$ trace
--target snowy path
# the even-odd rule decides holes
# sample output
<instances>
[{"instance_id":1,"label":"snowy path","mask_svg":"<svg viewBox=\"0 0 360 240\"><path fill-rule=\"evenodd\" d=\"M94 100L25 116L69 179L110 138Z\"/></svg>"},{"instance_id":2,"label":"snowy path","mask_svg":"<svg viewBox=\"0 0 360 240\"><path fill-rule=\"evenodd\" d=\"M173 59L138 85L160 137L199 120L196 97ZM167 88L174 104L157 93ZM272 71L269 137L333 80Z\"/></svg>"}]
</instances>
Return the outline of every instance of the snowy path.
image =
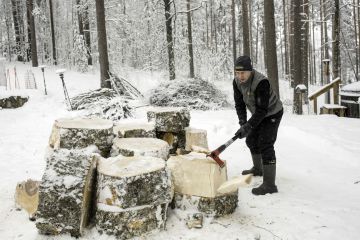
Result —
<instances>
[{"instance_id":1,"label":"snowy path","mask_svg":"<svg viewBox=\"0 0 360 240\"><path fill-rule=\"evenodd\" d=\"M233 215L211 221L207 219L204 224L204 228L188 230L183 219L187 212L170 211L166 231L148 236L147 239L297 239L359 239L360 227L360 119L338 118L334 116L295 116L286 112L280 127L276 148L278 159L277 183L280 192L276 194L256 197L251 194L251 187L261 183L261 178L255 177L250 187L240 189L238 209ZM49 96L43 96L41 90L27 91L31 100L22 108L14 110L0 110L0 168L2 172L0 176L0 239L73 239L68 236L56 237L52 238L38 235L34 223L27 220L26 212L14 210L13 196L17 182L29 178L40 179L45 166L44 154L53 121L57 118L70 115L64 107L60 83L57 76L49 73L48 80ZM215 148L230 138L238 128L235 111L231 110L202 112L196 111L191 112L191 126L207 129L210 148ZM239 175L244 168L250 167L250 154L243 140L238 140L220 156L228 161L228 174L230 178ZM85 75L69 72L69 93L80 92L97 86L94 75ZM92 228L82 239L115 239L107 236L101 236ZM139 112L137 117L145 119L144 112Z\"/></svg>"}]
</instances>

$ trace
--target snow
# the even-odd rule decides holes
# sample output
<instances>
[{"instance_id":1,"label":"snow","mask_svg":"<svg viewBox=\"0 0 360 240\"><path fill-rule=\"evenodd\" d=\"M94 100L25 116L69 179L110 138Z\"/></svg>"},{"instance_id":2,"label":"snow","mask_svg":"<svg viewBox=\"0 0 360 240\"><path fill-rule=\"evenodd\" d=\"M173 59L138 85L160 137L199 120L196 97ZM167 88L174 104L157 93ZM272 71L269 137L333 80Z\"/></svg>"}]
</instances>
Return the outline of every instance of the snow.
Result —
<instances>
[{"instance_id":1,"label":"snow","mask_svg":"<svg viewBox=\"0 0 360 240\"><path fill-rule=\"evenodd\" d=\"M325 104L323 105L322 106L328 109L337 109L341 108L345 109L347 107L336 104Z\"/></svg>"},{"instance_id":2,"label":"snow","mask_svg":"<svg viewBox=\"0 0 360 240\"><path fill-rule=\"evenodd\" d=\"M163 159L152 157L139 156L131 157L126 157L119 155L119 156L111 158L106 159L102 158L99 163L98 171L103 174L108 176L121 177L130 177L148 173L156 171L165 168L165 162Z\"/></svg>"},{"instance_id":3,"label":"snow","mask_svg":"<svg viewBox=\"0 0 360 240\"><path fill-rule=\"evenodd\" d=\"M280 127L276 144L277 164L277 183L280 193L263 196L255 196L251 194L251 188L259 185L263 179L255 176L249 188L239 188L239 206L234 214L216 219L205 218L203 229L187 229L184 219L190 211L169 210L166 230L146 236L146 239L166 240L171 239L315 239L359 239L360 233L360 119L342 118L332 115L292 115L290 106L285 106L285 113ZM15 211L14 196L16 183L31 178L40 181L45 167L45 154L52 125L56 119L76 116L76 112L67 112L60 79L51 66L45 69L47 83L48 95L43 95L42 74L40 69L33 69L39 88L38 90L25 90L31 99L20 109L0 109L0 168L4 170L0 176L0 239L35 240L69 240L74 239L67 235L54 237L38 235L34 222L29 221L26 211ZM237 117L234 109L217 111L191 111L191 127L207 130L210 149L215 149L229 139L239 127ZM242 170L251 167L251 157L244 140L238 140L219 156L227 162L228 178L239 176ZM64 75L70 96L98 88L100 84L98 73L80 73L69 71ZM81 240L115 240L112 236L100 235L94 228L86 231ZM144 88L148 80L155 87L155 75L147 75L135 79ZM280 82L283 99L291 99L291 91L288 87L288 82ZM217 86L223 86L222 90L227 91L231 100L231 78L229 81L216 83ZM138 108L135 117L146 122L146 108ZM20 81L29 65L18 64L17 68ZM126 78L132 81L131 73Z\"/></svg>"},{"instance_id":4,"label":"snow","mask_svg":"<svg viewBox=\"0 0 360 240\"><path fill-rule=\"evenodd\" d=\"M56 126L60 128L65 128L72 129L70 128L89 129L109 129L113 127L113 122L108 120L96 118L86 119L88 118L73 118L67 119L64 118L56 120Z\"/></svg>"},{"instance_id":5,"label":"snow","mask_svg":"<svg viewBox=\"0 0 360 240\"><path fill-rule=\"evenodd\" d=\"M360 81L356 82L346 85L342 87L342 91L358 92L360 92Z\"/></svg>"}]
</instances>

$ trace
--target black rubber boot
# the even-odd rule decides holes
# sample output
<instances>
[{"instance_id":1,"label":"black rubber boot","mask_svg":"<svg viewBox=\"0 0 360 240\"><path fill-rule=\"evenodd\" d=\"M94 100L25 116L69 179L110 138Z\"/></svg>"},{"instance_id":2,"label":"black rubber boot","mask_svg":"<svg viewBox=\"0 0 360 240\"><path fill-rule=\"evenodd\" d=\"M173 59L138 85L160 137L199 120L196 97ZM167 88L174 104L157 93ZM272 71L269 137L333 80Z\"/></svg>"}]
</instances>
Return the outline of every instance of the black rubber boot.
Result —
<instances>
[{"instance_id":1,"label":"black rubber boot","mask_svg":"<svg viewBox=\"0 0 360 240\"><path fill-rule=\"evenodd\" d=\"M253 176L261 176L263 175L262 168L262 159L261 154L252 154L253 167L252 168L248 170L244 170L242 173L242 175L253 174Z\"/></svg>"},{"instance_id":2,"label":"black rubber boot","mask_svg":"<svg viewBox=\"0 0 360 240\"><path fill-rule=\"evenodd\" d=\"M263 168L263 182L259 187L255 188L252 189L252 193L255 195L264 195L268 193L270 193L270 194L278 192L277 186L275 184L276 168L276 164L273 164L269 165L264 165Z\"/></svg>"}]
</instances>

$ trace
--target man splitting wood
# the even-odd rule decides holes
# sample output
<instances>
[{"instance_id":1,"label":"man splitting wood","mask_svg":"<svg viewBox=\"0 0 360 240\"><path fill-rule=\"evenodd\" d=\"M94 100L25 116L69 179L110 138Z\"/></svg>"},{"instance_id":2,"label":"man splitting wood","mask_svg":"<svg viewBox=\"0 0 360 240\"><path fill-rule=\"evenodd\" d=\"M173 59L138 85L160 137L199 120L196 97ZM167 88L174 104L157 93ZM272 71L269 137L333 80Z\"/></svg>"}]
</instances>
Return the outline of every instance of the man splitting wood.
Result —
<instances>
[{"instance_id":1,"label":"man splitting wood","mask_svg":"<svg viewBox=\"0 0 360 240\"><path fill-rule=\"evenodd\" d=\"M278 192L277 186L275 185L276 167L276 158L274 148L274 144L276 140L278 129L283 113L283 108L282 103L272 87L266 76L253 69L250 57L246 56L240 56L235 63L235 77L233 84L235 106L241 128L235 133L241 138L246 138L246 143L250 150L252 156L253 166L251 169L242 171L242 175L251 174L255 176L263 176L263 182L259 187L251 189L254 195L261 195ZM247 120L247 108L252 113L251 119Z\"/></svg>"}]
</instances>

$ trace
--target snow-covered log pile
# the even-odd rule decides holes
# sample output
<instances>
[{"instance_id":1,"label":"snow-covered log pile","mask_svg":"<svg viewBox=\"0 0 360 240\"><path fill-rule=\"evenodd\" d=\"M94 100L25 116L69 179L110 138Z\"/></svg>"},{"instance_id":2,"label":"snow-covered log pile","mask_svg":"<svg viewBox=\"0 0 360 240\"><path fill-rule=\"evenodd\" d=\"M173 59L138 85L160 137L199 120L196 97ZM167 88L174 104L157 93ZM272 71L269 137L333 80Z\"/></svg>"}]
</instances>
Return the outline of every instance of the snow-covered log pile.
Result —
<instances>
[{"instance_id":1,"label":"snow-covered log pile","mask_svg":"<svg viewBox=\"0 0 360 240\"><path fill-rule=\"evenodd\" d=\"M109 155L112 144L113 137L113 122L108 120L95 118L93 119L73 118L75 119L59 119L55 121L50 138L49 143L50 147L57 149L62 148L69 149L80 148L84 148L91 145L96 145L99 149L101 151L101 155L105 157Z\"/></svg>"},{"instance_id":2,"label":"snow-covered log pile","mask_svg":"<svg viewBox=\"0 0 360 240\"><path fill-rule=\"evenodd\" d=\"M115 138L112 145L111 154L112 157L118 156L119 154L125 156L144 156L157 157L167 161L169 154L169 147L168 143L162 140L154 138Z\"/></svg>"},{"instance_id":3,"label":"snow-covered log pile","mask_svg":"<svg viewBox=\"0 0 360 240\"><path fill-rule=\"evenodd\" d=\"M29 97L21 96L0 96L0 109L3 108L17 108L21 107L28 101Z\"/></svg>"},{"instance_id":4,"label":"snow-covered log pile","mask_svg":"<svg viewBox=\"0 0 360 240\"><path fill-rule=\"evenodd\" d=\"M192 109L204 110L208 110L210 109L214 110L219 109L230 106L227 100L226 95L219 90L212 84L206 81L199 79L182 79L178 80L174 80L161 84L155 89L151 92L150 102L152 105L166 107L188 107Z\"/></svg>"},{"instance_id":5,"label":"snow-covered log pile","mask_svg":"<svg viewBox=\"0 0 360 240\"><path fill-rule=\"evenodd\" d=\"M173 196L173 189L171 179L171 175L168 171L165 164L165 160L159 158L139 156L129 157L120 156L99 160L98 173L97 201L96 222L96 227L100 233L104 233L115 236L121 239L126 239L143 234L156 229L159 230L163 229L165 225L167 208Z\"/></svg>"},{"instance_id":6,"label":"snow-covered log pile","mask_svg":"<svg viewBox=\"0 0 360 240\"><path fill-rule=\"evenodd\" d=\"M154 122L155 126L156 134L157 138L164 140L169 144L170 148L170 153L174 154L178 148L185 149L185 128L189 126L190 119L190 115L189 111L185 108L157 108L147 112L147 117L149 122Z\"/></svg>"},{"instance_id":7,"label":"snow-covered log pile","mask_svg":"<svg viewBox=\"0 0 360 240\"><path fill-rule=\"evenodd\" d=\"M212 215L217 217L232 213L234 212L237 206L238 198L238 193L237 189L229 192L218 193L217 189L227 181L227 173L226 168L219 168L215 161L206 158L205 154L192 152L186 155L171 156L167 162L168 167L171 171L174 184L175 195L174 198L174 204L176 208L184 209L189 208L194 208L209 215Z\"/></svg>"},{"instance_id":8,"label":"snow-covered log pile","mask_svg":"<svg viewBox=\"0 0 360 240\"><path fill-rule=\"evenodd\" d=\"M65 233L69 233L73 236L80 237L84 229L88 224L91 218L92 210L94 204L93 200L95 185L97 148L94 146L82 149L74 149L70 150L66 149L49 150L49 154L46 160L46 168L39 189L39 204L38 208L36 226L41 234L52 235L56 235Z\"/></svg>"},{"instance_id":9,"label":"snow-covered log pile","mask_svg":"<svg viewBox=\"0 0 360 240\"><path fill-rule=\"evenodd\" d=\"M155 124L151 123L119 123L114 126L114 133L117 137L122 138L156 138Z\"/></svg>"},{"instance_id":10,"label":"snow-covered log pile","mask_svg":"<svg viewBox=\"0 0 360 240\"><path fill-rule=\"evenodd\" d=\"M95 116L101 118L108 119L114 121L118 121L132 116L133 112L133 108L130 103L129 99L116 93L114 90L106 88L103 88L95 90L89 92L78 95L71 99L71 103L74 110L84 110L80 113L85 116Z\"/></svg>"}]
</instances>

